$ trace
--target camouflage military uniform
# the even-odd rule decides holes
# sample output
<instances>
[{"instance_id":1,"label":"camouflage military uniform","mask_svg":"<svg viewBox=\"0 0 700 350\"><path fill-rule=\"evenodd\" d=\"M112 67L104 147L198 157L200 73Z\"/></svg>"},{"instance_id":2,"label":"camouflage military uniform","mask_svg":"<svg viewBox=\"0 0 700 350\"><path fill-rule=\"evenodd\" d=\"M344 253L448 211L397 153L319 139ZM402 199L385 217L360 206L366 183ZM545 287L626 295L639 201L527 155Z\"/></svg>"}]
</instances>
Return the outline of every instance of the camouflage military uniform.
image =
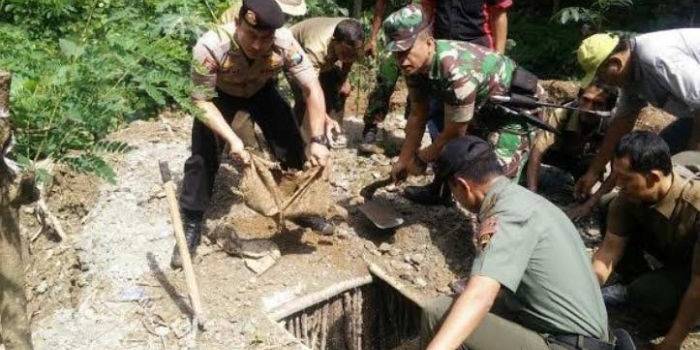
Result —
<instances>
[{"instance_id":1,"label":"camouflage military uniform","mask_svg":"<svg viewBox=\"0 0 700 350\"><path fill-rule=\"evenodd\" d=\"M390 51L383 50L378 56L378 69L375 78L375 85L368 98L368 105L364 117L364 125L373 125L384 120L389 111L390 98L394 91L398 80L401 74L397 63ZM412 1L413 4L420 5L421 0ZM407 105L406 110L409 110Z\"/></svg>"},{"instance_id":2,"label":"camouflage military uniform","mask_svg":"<svg viewBox=\"0 0 700 350\"><path fill-rule=\"evenodd\" d=\"M507 176L517 181L527 160L532 129L522 122L506 115L486 103L490 95L507 94L516 65L511 59L478 45L464 42L445 40L437 40L435 53L431 67L427 75L408 78L409 96L412 104L420 103L432 95L438 95L444 102L445 120L460 123L469 123L469 132L487 140L493 145Z\"/></svg>"}]
</instances>

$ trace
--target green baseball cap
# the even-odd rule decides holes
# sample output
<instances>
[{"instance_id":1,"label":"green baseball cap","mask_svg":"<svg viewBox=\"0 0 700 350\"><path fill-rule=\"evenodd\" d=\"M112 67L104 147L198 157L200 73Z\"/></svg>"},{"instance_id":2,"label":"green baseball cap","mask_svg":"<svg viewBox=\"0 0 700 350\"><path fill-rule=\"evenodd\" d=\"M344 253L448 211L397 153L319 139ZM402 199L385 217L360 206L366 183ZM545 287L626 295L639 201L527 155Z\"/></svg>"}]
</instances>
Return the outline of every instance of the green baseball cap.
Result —
<instances>
[{"instance_id":1,"label":"green baseball cap","mask_svg":"<svg viewBox=\"0 0 700 350\"><path fill-rule=\"evenodd\" d=\"M383 23L383 30L386 37L389 41L386 46L386 49L391 52L396 52L405 51L411 48L420 32L429 26L429 24L424 17L422 9L418 6L412 4L402 8L388 16Z\"/></svg>"},{"instance_id":2,"label":"green baseball cap","mask_svg":"<svg viewBox=\"0 0 700 350\"><path fill-rule=\"evenodd\" d=\"M588 86L594 80L598 69L603 62L608 58L620 41L620 37L610 34L603 33L593 35L585 39L581 44L577 51L577 59L586 74L580 83L582 88Z\"/></svg>"}]
</instances>

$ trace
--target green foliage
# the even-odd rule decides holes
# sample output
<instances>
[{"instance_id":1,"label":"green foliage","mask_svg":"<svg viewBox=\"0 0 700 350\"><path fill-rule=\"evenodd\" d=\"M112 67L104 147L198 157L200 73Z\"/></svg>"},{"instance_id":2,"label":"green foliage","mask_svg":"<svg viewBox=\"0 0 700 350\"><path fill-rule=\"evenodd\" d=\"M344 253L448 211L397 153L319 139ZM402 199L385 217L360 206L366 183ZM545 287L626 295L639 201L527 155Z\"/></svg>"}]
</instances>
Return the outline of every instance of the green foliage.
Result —
<instances>
[{"instance_id":1,"label":"green foliage","mask_svg":"<svg viewBox=\"0 0 700 350\"><path fill-rule=\"evenodd\" d=\"M518 63L542 78L551 78L564 79L574 76L579 72L576 62L575 52L582 38L577 29L571 25L564 26L560 25L554 25L547 21L534 21L526 16L516 13L510 16L511 21L509 33L515 44L508 50L507 55L511 57Z\"/></svg>"},{"instance_id":2,"label":"green foliage","mask_svg":"<svg viewBox=\"0 0 700 350\"><path fill-rule=\"evenodd\" d=\"M105 136L126 122L156 115L160 109L174 104L189 112L195 111L189 99L192 88L189 76L191 56L189 48L207 27L214 11L225 5L225 1L216 1L212 10L206 2L194 2L187 0L145 0L141 1L119 0L3 0L0 15L0 41L4 46L0 53L0 67L14 74L11 95L12 116L17 138L16 155L35 161L49 157L68 164L79 170L93 172L107 179L113 179L113 172L100 156L105 151L123 151L129 147L100 143Z\"/></svg>"},{"instance_id":3,"label":"green foliage","mask_svg":"<svg viewBox=\"0 0 700 350\"><path fill-rule=\"evenodd\" d=\"M595 28L599 29L603 27L603 23L606 19L605 15L614 8L623 9L630 8L633 4L633 0L596 0L591 3L590 7L578 7L580 6L565 7L555 14L552 18L562 24L577 23L585 23L592 24Z\"/></svg>"},{"instance_id":4,"label":"green foliage","mask_svg":"<svg viewBox=\"0 0 700 350\"><path fill-rule=\"evenodd\" d=\"M349 16L349 7L347 7L343 4L339 4L338 1L332 0L306 0L308 11L307 17L315 17L320 16L337 17L342 16L344 17Z\"/></svg>"}]
</instances>

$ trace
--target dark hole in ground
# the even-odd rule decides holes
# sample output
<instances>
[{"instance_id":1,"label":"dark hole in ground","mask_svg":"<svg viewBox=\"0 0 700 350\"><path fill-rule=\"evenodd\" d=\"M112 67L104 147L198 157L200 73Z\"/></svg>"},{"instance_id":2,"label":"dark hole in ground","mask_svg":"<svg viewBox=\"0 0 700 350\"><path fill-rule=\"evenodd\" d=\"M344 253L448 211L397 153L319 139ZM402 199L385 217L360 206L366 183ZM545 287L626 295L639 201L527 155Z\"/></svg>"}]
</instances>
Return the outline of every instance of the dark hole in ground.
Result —
<instances>
[{"instance_id":1,"label":"dark hole in ground","mask_svg":"<svg viewBox=\"0 0 700 350\"><path fill-rule=\"evenodd\" d=\"M284 327L310 349L356 350L400 350L418 349L418 334L420 323L420 308L384 281L375 278L374 282L338 294L327 300L309 307L282 320Z\"/></svg>"}]
</instances>

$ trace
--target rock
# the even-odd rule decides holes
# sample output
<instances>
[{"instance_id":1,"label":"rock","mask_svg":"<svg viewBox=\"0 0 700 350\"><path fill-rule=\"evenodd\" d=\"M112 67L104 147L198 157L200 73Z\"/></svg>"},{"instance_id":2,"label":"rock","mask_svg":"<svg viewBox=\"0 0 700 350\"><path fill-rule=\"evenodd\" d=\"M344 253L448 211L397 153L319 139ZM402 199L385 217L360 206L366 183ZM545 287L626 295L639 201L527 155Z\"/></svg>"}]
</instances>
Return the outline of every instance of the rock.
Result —
<instances>
[{"instance_id":1,"label":"rock","mask_svg":"<svg viewBox=\"0 0 700 350\"><path fill-rule=\"evenodd\" d=\"M418 277L413 280L413 282L414 284L419 287L422 288L426 287L428 284L423 278L419 277Z\"/></svg>"},{"instance_id":2,"label":"rock","mask_svg":"<svg viewBox=\"0 0 700 350\"><path fill-rule=\"evenodd\" d=\"M381 256L382 254L379 250L375 249L371 249L370 252L372 254L376 256Z\"/></svg>"},{"instance_id":3,"label":"rock","mask_svg":"<svg viewBox=\"0 0 700 350\"><path fill-rule=\"evenodd\" d=\"M401 252L401 250L397 248L393 247L389 250L388 254L391 256L398 256Z\"/></svg>"},{"instance_id":4,"label":"rock","mask_svg":"<svg viewBox=\"0 0 700 350\"><path fill-rule=\"evenodd\" d=\"M331 185L347 190L350 188L350 185L348 181L344 179L336 179L338 180L331 181Z\"/></svg>"},{"instance_id":5,"label":"rock","mask_svg":"<svg viewBox=\"0 0 700 350\"><path fill-rule=\"evenodd\" d=\"M389 159L385 156L382 154L372 154L369 158L377 164L383 166L389 165L390 163Z\"/></svg>"},{"instance_id":6,"label":"rock","mask_svg":"<svg viewBox=\"0 0 700 350\"><path fill-rule=\"evenodd\" d=\"M425 255L420 253L415 253L417 254L414 254L410 257L412 262L417 265L419 265L425 261Z\"/></svg>"},{"instance_id":7,"label":"rock","mask_svg":"<svg viewBox=\"0 0 700 350\"><path fill-rule=\"evenodd\" d=\"M388 253L392 248L392 247L389 243L385 242L382 242L378 248L380 252L384 253Z\"/></svg>"},{"instance_id":8,"label":"rock","mask_svg":"<svg viewBox=\"0 0 700 350\"><path fill-rule=\"evenodd\" d=\"M394 260L393 259L390 263L391 267L397 270L404 270L406 271L413 270L413 267L409 264L400 261Z\"/></svg>"},{"instance_id":9,"label":"rock","mask_svg":"<svg viewBox=\"0 0 700 350\"><path fill-rule=\"evenodd\" d=\"M364 243L364 245L365 249L370 250L376 249L376 247L373 242L369 241L368 241Z\"/></svg>"},{"instance_id":10,"label":"rock","mask_svg":"<svg viewBox=\"0 0 700 350\"><path fill-rule=\"evenodd\" d=\"M353 206L357 206L361 205L365 203L365 198L361 196L356 196L352 198L351 198L349 202L350 205Z\"/></svg>"},{"instance_id":11,"label":"rock","mask_svg":"<svg viewBox=\"0 0 700 350\"><path fill-rule=\"evenodd\" d=\"M89 283L87 279L84 275L80 275L76 280L76 285L81 288L85 287L85 286L89 285Z\"/></svg>"},{"instance_id":12,"label":"rock","mask_svg":"<svg viewBox=\"0 0 700 350\"><path fill-rule=\"evenodd\" d=\"M372 172L372 176L376 179L379 179L381 176L382 175L378 172Z\"/></svg>"},{"instance_id":13,"label":"rock","mask_svg":"<svg viewBox=\"0 0 700 350\"><path fill-rule=\"evenodd\" d=\"M452 289L448 286L442 286L435 289L442 294L446 294L448 295L452 293Z\"/></svg>"},{"instance_id":14,"label":"rock","mask_svg":"<svg viewBox=\"0 0 700 350\"><path fill-rule=\"evenodd\" d=\"M396 192L399 190L399 187L395 184L391 184L389 185L384 187L384 190L391 193Z\"/></svg>"},{"instance_id":15,"label":"rock","mask_svg":"<svg viewBox=\"0 0 700 350\"><path fill-rule=\"evenodd\" d=\"M45 293L48 289L48 284L46 281L42 281L40 284L35 287L35 290L37 294L41 294Z\"/></svg>"},{"instance_id":16,"label":"rock","mask_svg":"<svg viewBox=\"0 0 700 350\"><path fill-rule=\"evenodd\" d=\"M403 273L405 274L400 274L399 277L403 279L412 283L413 283L414 276L410 275L411 274L407 274Z\"/></svg>"},{"instance_id":17,"label":"rock","mask_svg":"<svg viewBox=\"0 0 700 350\"><path fill-rule=\"evenodd\" d=\"M339 205L334 205L333 208L334 216L338 217L343 220L347 221L349 217L349 214L347 209Z\"/></svg>"},{"instance_id":18,"label":"rock","mask_svg":"<svg viewBox=\"0 0 700 350\"><path fill-rule=\"evenodd\" d=\"M170 331L169 327L163 326L159 326L155 328L155 333L162 337L167 335L171 332Z\"/></svg>"}]
</instances>

